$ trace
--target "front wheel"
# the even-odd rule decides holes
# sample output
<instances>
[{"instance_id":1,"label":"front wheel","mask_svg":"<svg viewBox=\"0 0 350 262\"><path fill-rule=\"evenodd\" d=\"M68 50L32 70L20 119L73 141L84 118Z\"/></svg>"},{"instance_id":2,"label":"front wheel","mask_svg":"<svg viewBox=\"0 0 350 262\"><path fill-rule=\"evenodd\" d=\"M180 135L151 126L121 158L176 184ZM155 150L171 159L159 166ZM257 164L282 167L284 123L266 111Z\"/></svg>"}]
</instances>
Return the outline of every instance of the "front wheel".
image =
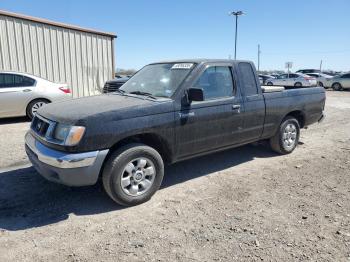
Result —
<instances>
[{"instance_id":1,"label":"front wheel","mask_svg":"<svg viewBox=\"0 0 350 262\"><path fill-rule=\"evenodd\" d=\"M143 144L129 144L116 151L108 158L102 174L103 186L108 195L117 203L126 206L130 206L140 204L149 200L160 187L164 174L164 163L159 153L154 149Z\"/></svg>"},{"instance_id":2,"label":"front wheel","mask_svg":"<svg viewBox=\"0 0 350 262\"><path fill-rule=\"evenodd\" d=\"M272 149L273 150L278 153L283 154L288 154L292 152L296 147L299 141L300 133L300 129L299 122L293 117L286 117L282 122L275 136L270 139L270 145Z\"/></svg>"},{"instance_id":3,"label":"front wheel","mask_svg":"<svg viewBox=\"0 0 350 262\"><path fill-rule=\"evenodd\" d=\"M301 82L297 82L293 85L296 87L302 87L302 83Z\"/></svg>"},{"instance_id":4,"label":"front wheel","mask_svg":"<svg viewBox=\"0 0 350 262\"><path fill-rule=\"evenodd\" d=\"M340 83L335 83L332 85L332 89L336 91L341 91L343 89Z\"/></svg>"}]
</instances>

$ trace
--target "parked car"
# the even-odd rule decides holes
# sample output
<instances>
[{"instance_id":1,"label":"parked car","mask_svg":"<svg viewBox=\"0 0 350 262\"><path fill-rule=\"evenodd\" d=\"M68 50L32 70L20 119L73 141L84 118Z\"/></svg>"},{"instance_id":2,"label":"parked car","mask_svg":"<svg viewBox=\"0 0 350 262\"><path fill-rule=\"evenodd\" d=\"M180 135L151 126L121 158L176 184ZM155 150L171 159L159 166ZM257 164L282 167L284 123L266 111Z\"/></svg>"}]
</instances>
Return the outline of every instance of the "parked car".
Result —
<instances>
[{"instance_id":1,"label":"parked car","mask_svg":"<svg viewBox=\"0 0 350 262\"><path fill-rule=\"evenodd\" d=\"M30 160L39 173L49 180L70 186L82 186L95 184L101 175L104 189L112 199L122 205L135 205L149 200L161 185L164 173L164 165L261 140L269 140L272 149L281 154L290 154L298 144L301 129L322 120L325 101L325 89L320 87L308 88L297 88L289 90L279 87L260 87L253 62L234 60L213 60L197 59L154 63L146 66L137 73L116 92L112 94L82 98L76 100L53 104L41 108L33 119L30 130L25 137L26 151Z\"/></svg>"},{"instance_id":2,"label":"parked car","mask_svg":"<svg viewBox=\"0 0 350 262\"><path fill-rule=\"evenodd\" d=\"M312 73L320 73L322 72L318 69L302 69L295 72L298 73L305 74Z\"/></svg>"},{"instance_id":3,"label":"parked car","mask_svg":"<svg viewBox=\"0 0 350 262\"><path fill-rule=\"evenodd\" d=\"M71 91L66 84L60 84L54 83L36 76L25 73L15 72L0 72L0 118L23 116L33 117L39 108L49 103L64 100L71 98Z\"/></svg>"},{"instance_id":4,"label":"parked car","mask_svg":"<svg viewBox=\"0 0 350 262\"><path fill-rule=\"evenodd\" d=\"M339 91L345 89L349 89L350 87L350 73L346 73L344 74L335 76L332 78L327 79L324 84L324 85L326 88L330 88L330 87L337 91Z\"/></svg>"},{"instance_id":5,"label":"parked car","mask_svg":"<svg viewBox=\"0 0 350 262\"><path fill-rule=\"evenodd\" d=\"M316 78L317 82L317 85L320 86L327 88L329 88L324 86L325 81L327 81L327 79L331 79L333 76L322 73L310 73L306 74L312 77Z\"/></svg>"},{"instance_id":6,"label":"parked car","mask_svg":"<svg viewBox=\"0 0 350 262\"><path fill-rule=\"evenodd\" d=\"M331 71L323 71L322 73L332 76L340 75L343 73Z\"/></svg>"},{"instance_id":7,"label":"parked car","mask_svg":"<svg viewBox=\"0 0 350 262\"><path fill-rule=\"evenodd\" d=\"M265 85L268 79L270 79L274 78L274 77L270 75L266 75L260 74L257 76L259 76L259 80L261 85Z\"/></svg>"},{"instance_id":8,"label":"parked car","mask_svg":"<svg viewBox=\"0 0 350 262\"><path fill-rule=\"evenodd\" d=\"M283 74L274 79L268 79L266 84L271 86L273 85L291 87L289 86L300 87L307 87L316 86L317 82L315 78L307 75L294 73L289 73L291 74Z\"/></svg>"},{"instance_id":9,"label":"parked car","mask_svg":"<svg viewBox=\"0 0 350 262\"><path fill-rule=\"evenodd\" d=\"M122 78L116 78L112 80L107 81L104 86L103 89L103 93L108 93L117 91L125 82L129 80L129 78L128 77L124 77Z\"/></svg>"}]
</instances>

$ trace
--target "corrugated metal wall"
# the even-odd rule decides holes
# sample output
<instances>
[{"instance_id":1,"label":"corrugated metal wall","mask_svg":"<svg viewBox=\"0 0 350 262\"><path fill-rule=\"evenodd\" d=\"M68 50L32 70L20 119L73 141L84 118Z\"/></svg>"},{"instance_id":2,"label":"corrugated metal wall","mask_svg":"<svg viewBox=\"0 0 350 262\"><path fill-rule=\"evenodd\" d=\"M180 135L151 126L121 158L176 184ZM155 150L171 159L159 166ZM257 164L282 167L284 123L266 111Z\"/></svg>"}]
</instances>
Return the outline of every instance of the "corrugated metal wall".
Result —
<instances>
[{"instance_id":1,"label":"corrugated metal wall","mask_svg":"<svg viewBox=\"0 0 350 262\"><path fill-rule=\"evenodd\" d=\"M68 84L72 90L74 97L79 97L93 95L99 93L105 81L112 78L113 71L113 39L112 37L68 29L59 27L0 15L0 70L5 70L25 72L56 82L63 82Z\"/></svg>"}]
</instances>

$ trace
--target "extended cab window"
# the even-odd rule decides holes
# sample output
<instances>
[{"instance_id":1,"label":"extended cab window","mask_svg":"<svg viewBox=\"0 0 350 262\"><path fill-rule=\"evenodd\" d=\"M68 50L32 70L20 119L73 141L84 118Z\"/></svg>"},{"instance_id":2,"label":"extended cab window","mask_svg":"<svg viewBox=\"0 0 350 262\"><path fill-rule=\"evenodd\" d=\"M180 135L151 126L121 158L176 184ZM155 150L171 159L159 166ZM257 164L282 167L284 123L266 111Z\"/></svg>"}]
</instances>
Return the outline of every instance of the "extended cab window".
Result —
<instances>
[{"instance_id":1,"label":"extended cab window","mask_svg":"<svg viewBox=\"0 0 350 262\"><path fill-rule=\"evenodd\" d=\"M228 97L233 95L233 83L231 71L230 67L222 66L214 66L207 68L196 82L194 87L202 89L204 94L204 99L207 100L215 99L219 98Z\"/></svg>"},{"instance_id":2,"label":"extended cab window","mask_svg":"<svg viewBox=\"0 0 350 262\"><path fill-rule=\"evenodd\" d=\"M256 81L255 74L250 64L245 62L241 62L238 66L241 74L243 86L244 86L244 90L245 96L249 96L258 94L258 87Z\"/></svg>"}]
</instances>

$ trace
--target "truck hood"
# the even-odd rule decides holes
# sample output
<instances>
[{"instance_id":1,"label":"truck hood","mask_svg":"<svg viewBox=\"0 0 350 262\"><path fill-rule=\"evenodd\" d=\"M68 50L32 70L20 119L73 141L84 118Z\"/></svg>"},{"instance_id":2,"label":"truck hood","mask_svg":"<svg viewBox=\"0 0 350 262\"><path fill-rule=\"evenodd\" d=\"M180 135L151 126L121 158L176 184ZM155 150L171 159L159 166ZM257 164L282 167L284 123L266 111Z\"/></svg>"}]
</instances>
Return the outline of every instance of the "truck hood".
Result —
<instances>
[{"instance_id":1,"label":"truck hood","mask_svg":"<svg viewBox=\"0 0 350 262\"><path fill-rule=\"evenodd\" d=\"M74 125L81 125L85 126L97 119L103 119L103 121L116 121L136 117L169 112L173 110L173 104L171 99L165 99L153 100L142 96L111 94L106 95L101 95L81 98L60 102L50 104L38 110L38 114L46 118L56 122Z\"/></svg>"}]
</instances>

